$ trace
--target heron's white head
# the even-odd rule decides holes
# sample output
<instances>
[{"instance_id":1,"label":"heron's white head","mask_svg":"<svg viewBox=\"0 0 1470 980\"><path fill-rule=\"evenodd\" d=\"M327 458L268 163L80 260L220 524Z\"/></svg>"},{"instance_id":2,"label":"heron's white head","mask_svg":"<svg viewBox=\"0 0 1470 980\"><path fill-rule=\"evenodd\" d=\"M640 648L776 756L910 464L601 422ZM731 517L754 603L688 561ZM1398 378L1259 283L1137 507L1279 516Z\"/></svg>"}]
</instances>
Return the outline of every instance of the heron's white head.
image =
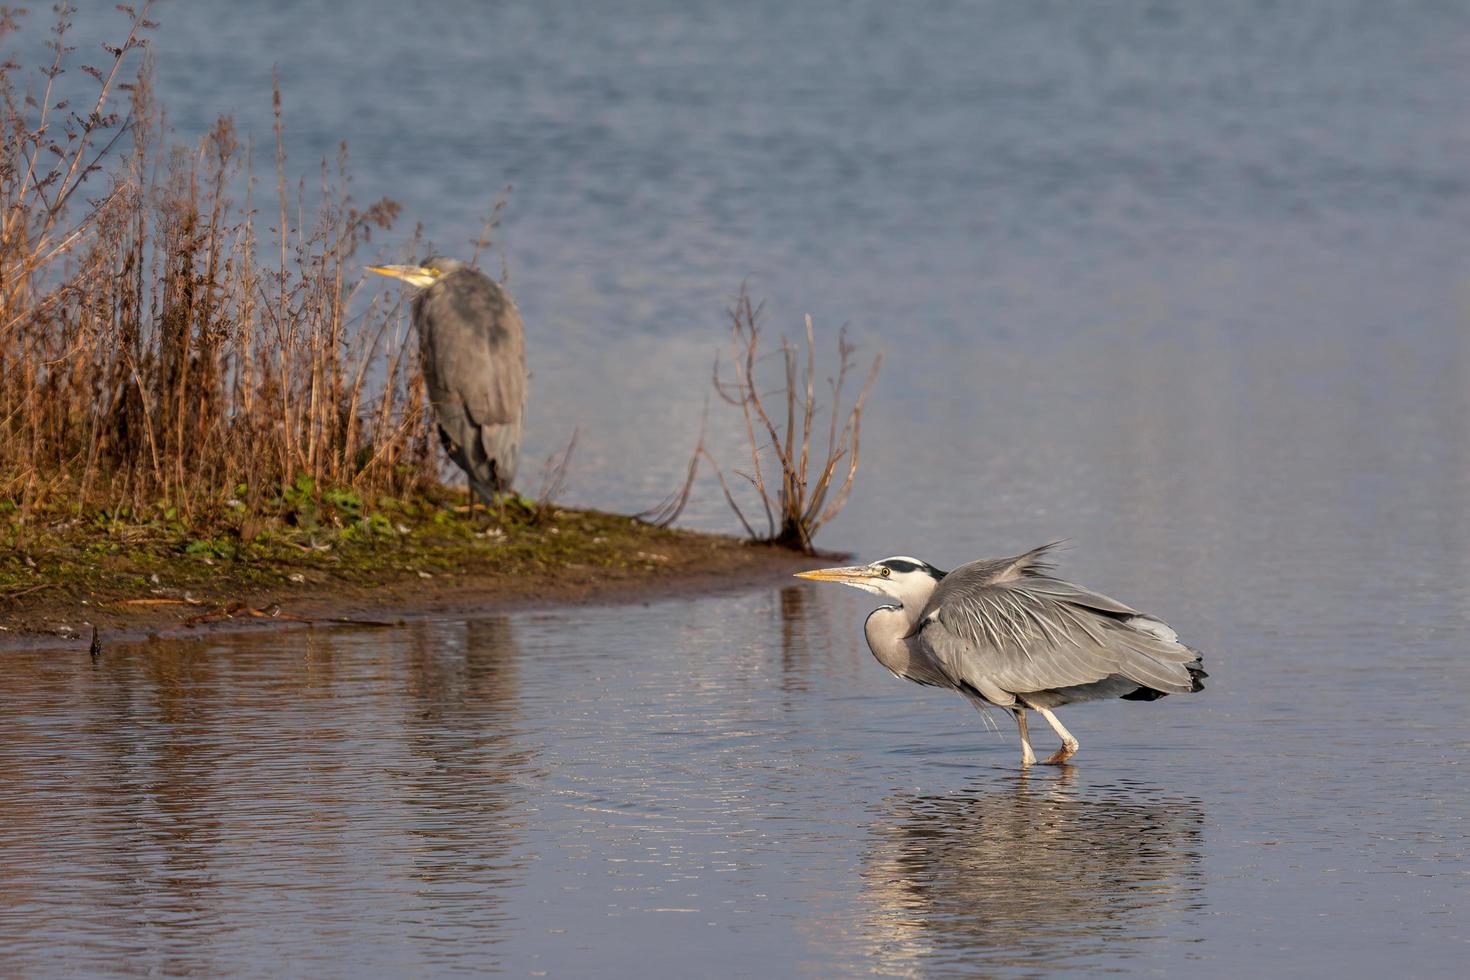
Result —
<instances>
[{"instance_id":1,"label":"heron's white head","mask_svg":"<svg viewBox=\"0 0 1470 980\"><path fill-rule=\"evenodd\" d=\"M795 576L811 580L836 582L897 600L902 605L921 606L933 592L946 573L921 560L905 556L894 556L867 565L827 568L798 573Z\"/></svg>"}]
</instances>

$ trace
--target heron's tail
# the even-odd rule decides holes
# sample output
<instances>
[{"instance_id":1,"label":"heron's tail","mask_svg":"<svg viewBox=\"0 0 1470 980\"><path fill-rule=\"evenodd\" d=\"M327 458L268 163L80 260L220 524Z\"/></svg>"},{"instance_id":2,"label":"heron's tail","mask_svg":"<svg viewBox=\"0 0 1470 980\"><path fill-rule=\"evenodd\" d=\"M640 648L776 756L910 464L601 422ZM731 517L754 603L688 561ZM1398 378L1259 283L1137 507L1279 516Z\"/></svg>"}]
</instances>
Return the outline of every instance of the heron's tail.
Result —
<instances>
[{"instance_id":1,"label":"heron's tail","mask_svg":"<svg viewBox=\"0 0 1470 980\"><path fill-rule=\"evenodd\" d=\"M1203 679L1209 676L1202 666L1202 657L1192 648L1185 648L1196 654L1196 659L1184 664L1190 684L1189 693L1201 691L1204 687ZM1129 693L1121 695L1121 699L1132 700L1150 701L1167 696L1168 692L1142 685Z\"/></svg>"},{"instance_id":2,"label":"heron's tail","mask_svg":"<svg viewBox=\"0 0 1470 980\"><path fill-rule=\"evenodd\" d=\"M510 491L515 476L522 425L518 420L512 423L481 425L469 424L466 432L466 444L461 445L447 427L441 423L440 436L446 450L455 463L464 471L473 490L488 506L496 506L497 497Z\"/></svg>"},{"instance_id":3,"label":"heron's tail","mask_svg":"<svg viewBox=\"0 0 1470 980\"><path fill-rule=\"evenodd\" d=\"M480 426L480 440L484 458L484 469L477 476L497 493L505 493L511 490L517 468L522 431L522 423L518 420L510 423Z\"/></svg>"},{"instance_id":4,"label":"heron's tail","mask_svg":"<svg viewBox=\"0 0 1470 980\"><path fill-rule=\"evenodd\" d=\"M1202 666L1202 658L1200 658L1186 665L1191 683L1191 692L1197 692L1203 690L1204 686L1203 679L1209 676Z\"/></svg>"}]
</instances>

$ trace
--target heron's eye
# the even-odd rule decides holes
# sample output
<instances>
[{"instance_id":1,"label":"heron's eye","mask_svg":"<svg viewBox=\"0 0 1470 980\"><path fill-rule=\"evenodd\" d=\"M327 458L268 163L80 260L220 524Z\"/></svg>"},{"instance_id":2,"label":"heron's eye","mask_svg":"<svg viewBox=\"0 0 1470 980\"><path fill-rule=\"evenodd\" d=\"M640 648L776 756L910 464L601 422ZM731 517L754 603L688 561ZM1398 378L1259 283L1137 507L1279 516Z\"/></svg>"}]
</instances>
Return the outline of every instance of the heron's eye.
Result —
<instances>
[{"instance_id":1,"label":"heron's eye","mask_svg":"<svg viewBox=\"0 0 1470 980\"><path fill-rule=\"evenodd\" d=\"M890 577L891 573L891 569L886 566L882 566L881 576L885 578Z\"/></svg>"}]
</instances>

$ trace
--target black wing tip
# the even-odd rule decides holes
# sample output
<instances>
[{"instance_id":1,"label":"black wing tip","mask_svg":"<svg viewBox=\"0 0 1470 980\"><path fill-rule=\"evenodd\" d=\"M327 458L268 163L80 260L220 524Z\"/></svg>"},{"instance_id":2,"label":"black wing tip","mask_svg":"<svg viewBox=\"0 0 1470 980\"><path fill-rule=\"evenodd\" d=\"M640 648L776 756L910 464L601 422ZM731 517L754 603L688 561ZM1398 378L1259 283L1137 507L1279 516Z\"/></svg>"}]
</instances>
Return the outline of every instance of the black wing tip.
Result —
<instances>
[{"instance_id":1,"label":"black wing tip","mask_svg":"<svg viewBox=\"0 0 1470 980\"><path fill-rule=\"evenodd\" d=\"M1120 695L1120 699L1138 701L1153 701L1168 696L1169 692L1160 691L1149 687L1141 686L1126 694ZM1210 675L1203 669L1201 660L1186 665L1190 681L1189 694L1204 690L1203 679Z\"/></svg>"}]
</instances>

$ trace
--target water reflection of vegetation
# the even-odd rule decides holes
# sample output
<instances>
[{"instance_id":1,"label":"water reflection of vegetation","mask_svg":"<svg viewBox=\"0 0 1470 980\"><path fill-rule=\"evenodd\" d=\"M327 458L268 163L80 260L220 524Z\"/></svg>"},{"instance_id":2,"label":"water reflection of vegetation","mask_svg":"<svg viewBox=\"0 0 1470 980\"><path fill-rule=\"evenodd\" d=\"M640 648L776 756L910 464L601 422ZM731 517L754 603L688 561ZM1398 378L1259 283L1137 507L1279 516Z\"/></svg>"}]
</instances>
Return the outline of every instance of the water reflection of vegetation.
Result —
<instances>
[{"instance_id":1,"label":"water reflection of vegetation","mask_svg":"<svg viewBox=\"0 0 1470 980\"><path fill-rule=\"evenodd\" d=\"M808 620L813 614L810 601L810 590L797 586L786 586L779 591L780 615L781 662L780 684L782 692L786 694L805 691L808 687L808 674L810 667L811 651L807 636Z\"/></svg>"},{"instance_id":2,"label":"water reflection of vegetation","mask_svg":"<svg viewBox=\"0 0 1470 980\"><path fill-rule=\"evenodd\" d=\"M411 627L400 633L334 631L110 644L95 663L26 661L10 690L21 709L0 752L0 772L30 791L11 806L0 834L0 883L15 897L54 898L62 888L71 906L90 910L86 917L55 917L43 929L49 949L75 948L78 965L125 962L142 972L218 974L220 959L237 959L262 936L303 951L295 967L329 966L329 936L359 935L365 947L384 942L405 963L436 963L482 947L504 917L505 889L518 880L523 828L516 815L531 757L519 736L518 649L510 622L502 618ZM253 906L251 898L267 894L269 907Z\"/></svg>"},{"instance_id":3,"label":"water reflection of vegetation","mask_svg":"<svg viewBox=\"0 0 1470 980\"><path fill-rule=\"evenodd\" d=\"M420 624L410 630L406 710L402 731L408 756L420 763L400 773L400 794L408 811L405 832L419 841L414 857L415 874L428 888L419 894L426 914L432 909L439 930L461 918L461 926L483 925L497 914L499 891L516 880L516 864L511 858L520 825L512 813L522 798L516 779L533 761L515 734L519 716L518 647L510 622L502 616L453 624Z\"/></svg>"},{"instance_id":4,"label":"water reflection of vegetation","mask_svg":"<svg viewBox=\"0 0 1470 980\"><path fill-rule=\"evenodd\" d=\"M962 960L997 967L1044 968L1077 964L1104 953L1116 960L1142 951L1142 944L1160 937L1163 925L1189 908L1199 888L1203 817L1198 800L1167 798L1135 784L1086 787L1077 785L1075 771L1065 769L1058 778L1036 779L1022 775L1003 786L986 785L951 796L894 797L886 801L863 865L866 891L876 910L869 924L874 955L896 967L907 961Z\"/></svg>"}]
</instances>

